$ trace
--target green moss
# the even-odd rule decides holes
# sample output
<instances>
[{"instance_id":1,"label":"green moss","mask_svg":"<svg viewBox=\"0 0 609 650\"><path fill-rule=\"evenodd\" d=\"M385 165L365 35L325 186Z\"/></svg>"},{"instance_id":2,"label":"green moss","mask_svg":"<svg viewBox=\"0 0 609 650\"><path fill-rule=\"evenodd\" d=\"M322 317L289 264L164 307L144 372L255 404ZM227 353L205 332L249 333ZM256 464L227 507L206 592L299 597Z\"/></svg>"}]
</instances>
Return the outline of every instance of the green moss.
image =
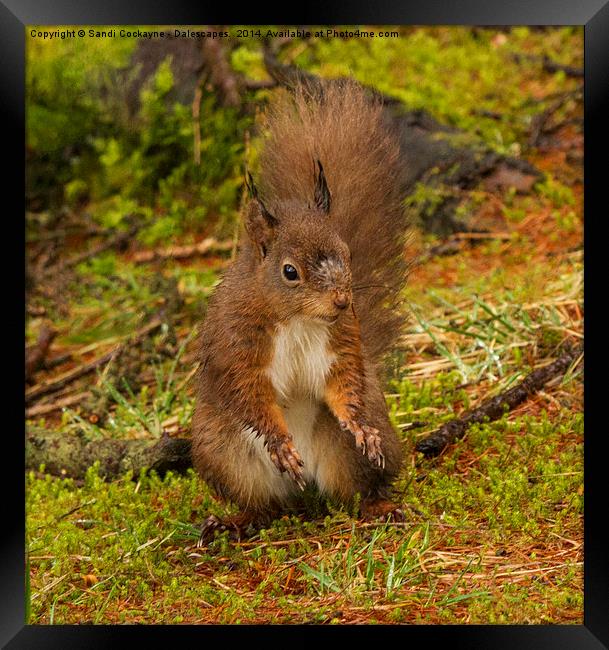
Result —
<instances>
[{"instance_id":1,"label":"green moss","mask_svg":"<svg viewBox=\"0 0 609 650\"><path fill-rule=\"evenodd\" d=\"M553 30L549 38L542 38L530 32L525 35L515 29L500 37L496 32L457 27L446 30L439 28L402 28L400 38L375 39L313 39L313 52L307 50L295 58L297 63L327 77L352 75L359 80L401 100L411 109L424 108L441 120L470 133L477 133L487 144L503 153L518 155L533 116L545 109L543 105L522 93L521 85L513 83L514 79L533 79L538 76L541 57L581 64L579 57L582 34L580 29L568 28ZM548 94L566 87L575 88L576 82L557 74L548 79ZM539 57L537 63L516 58L520 53Z\"/></svg>"},{"instance_id":2,"label":"green moss","mask_svg":"<svg viewBox=\"0 0 609 650\"><path fill-rule=\"evenodd\" d=\"M99 613L99 621L112 620L174 623L177 615L187 622L205 615L199 604L220 609L220 622L257 621L269 598L282 598L288 570L299 594L313 600L339 594L343 607L363 607L373 599L376 604L426 599L438 605L441 619L450 622L460 619L451 608L466 608L469 616L485 622L509 622L552 619L536 597L525 598L523 584L508 585L492 601L467 578L492 569L472 562L461 579L465 583L447 594L439 572L433 580L439 592L430 592L421 562L434 562L434 548L467 543L491 549L501 544L511 549L526 548L580 526L583 498L578 494L583 464L582 443L564 449L564 436L581 436L582 416L563 416L553 424L545 413L539 418L525 417L471 428L466 444L460 443L442 465L425 460L419 472L424 479L410 482L403 499L423 513L421 523L413 521L406 530L380 525L374 529L359 528L346 512L339 510L322 520L304 521L294 516L278 519L254 541L244 546L233 545L224 533L206 549L193 553L197 522L212 511L221 515L222 509L211 498L207 487L191 472L186 477L146 475L105 484L92 467L83 484L31 474L27 477L28 551L32 568L32 617L36 622L48 622L52 606L56 623L72 621L75 611ZM561 592L540 592L540 598L552 598L555 607L577 608L582 596L572 586L582 577L576 564L562 574ZM323 620L327 613L302 611L298 598L282 602L280 620ZM475 468L464 474L459 471L465 452L480 457ZM85 589L85 575L94 575L99 582ZM390 621L399 622L406 614L394 609ZM337 534L343 541L344 552L334 551ZM43 590L53 580L60 580L56 588ZM135 610L124 610L122 602L129 601ZM511 611L506 604L516 599L518 605Z\"/></svg>"}]
</instances>

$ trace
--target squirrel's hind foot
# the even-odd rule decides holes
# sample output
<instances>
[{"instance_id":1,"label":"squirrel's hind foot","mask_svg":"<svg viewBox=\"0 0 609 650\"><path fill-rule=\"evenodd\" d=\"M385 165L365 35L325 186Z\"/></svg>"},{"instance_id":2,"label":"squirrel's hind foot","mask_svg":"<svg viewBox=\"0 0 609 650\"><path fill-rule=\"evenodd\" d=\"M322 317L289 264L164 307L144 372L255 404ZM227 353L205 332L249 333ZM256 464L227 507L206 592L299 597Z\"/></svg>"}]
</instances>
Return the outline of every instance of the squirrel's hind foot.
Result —
<instances>
[{"instance_id":1,"label":"squirrel's hind foot","mask_svg":"<svg viewBox=\"0 0 609 650\"><path fill-rule=\"evenodd\" d=\"M377 498L378 499L366 499L362 501L360 509L360 517L365 521L382 521L403 522L407 519L401 506L389 500Z\"/></svg>"},{"instance_id":2,"label":"squirrel's hind foot","mask_svg":"<svg viewBox=\"0 0 609 650\"><path fill-rule=\"evenodd\" d=\"M229 531L229 536L233 541L238 541L247 536L248 528L255 527L256 521L254 516L248 513L238 513L238 514L221 518L214 515L208 516L204 521L201 526L197 547L205 546L209 542L213 540L216 531L220 532Z\"/></svg>"}]
</instances>

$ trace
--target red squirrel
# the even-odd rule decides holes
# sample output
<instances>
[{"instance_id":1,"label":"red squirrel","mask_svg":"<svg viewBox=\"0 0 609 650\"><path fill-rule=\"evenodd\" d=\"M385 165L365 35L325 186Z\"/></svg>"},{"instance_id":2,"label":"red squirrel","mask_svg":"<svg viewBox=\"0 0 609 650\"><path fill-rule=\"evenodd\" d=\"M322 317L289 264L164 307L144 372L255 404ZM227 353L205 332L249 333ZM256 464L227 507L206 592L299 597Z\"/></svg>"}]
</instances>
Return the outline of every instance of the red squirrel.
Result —
<instances>
[{"instance_id":1,"label":"red squirrel","mask_svg":"<svg viewBox=\"0 0 609 650\"><path fill-rule=\"evenodd\" d=\"M269 109L258 187L248 173L250 199L244 210L244 231L237 256L211 298L200 334L200 366L193 427L193 465L220 497L240 506L240 514L221 520L211 515L202 526L201 541L220 527L241 534L250 524L261 525L296 503L306 485L346 504L360 494L362 517L401 513L389 499L389 488L401 468L402 447L389 419L379 377L379 362L398 337L406 317L397 305L406 277L404 242L407 224L397 180L400 172L398 146L382 122L382 106L353 81L340 81L316 90L299 84L291 95L286 94Z\"/></svg>"}]
</instances>

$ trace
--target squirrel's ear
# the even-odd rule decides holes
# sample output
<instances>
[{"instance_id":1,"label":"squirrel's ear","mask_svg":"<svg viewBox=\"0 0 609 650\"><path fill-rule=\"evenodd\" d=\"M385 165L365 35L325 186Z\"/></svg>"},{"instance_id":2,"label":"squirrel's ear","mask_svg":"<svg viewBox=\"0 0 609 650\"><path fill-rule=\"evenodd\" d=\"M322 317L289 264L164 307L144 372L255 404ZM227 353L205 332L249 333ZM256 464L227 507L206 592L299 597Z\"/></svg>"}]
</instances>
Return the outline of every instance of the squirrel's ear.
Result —
<instances>
[{"instance_id":1,"label":"squirrel's ear","mask_svg":"<svg viewBox=\"0 0 609 650\"><path fill-rule=\"evenodd\" d=\"M246 178L246 185L251 198L245 217L245 227L250 239L255 246L261 259L265 258L270 244L274 236L274 229L278 224L278 220L272 215L268 211L259 197L251 175L248 170Z\"/></svg>"},{"instance_id":2,"label":"squirrel's ear","mask_svg":"<svg viewBox=\"0 0 609 650\"><path fill-rule=\"evenodd\" d=\"M327 214L330 210L331 200L331 196L325 177L323 168L320 161L316 160L318 168L318 172L316 172L314 198L316 207Z\"/></svg>"},{"instance_id":3,"label":"squirrel's ear","mask_svg":"<svg viewBox=\"0 0 609 650\"><path fill-rule=\"evenodd\" d=\"M245 227L250 240L255 246L260 259L264 259L267 254L269 246L274 238L275 228L278 223L277 219L270 214L259 200L255 199L250 202L247 210L245 220Z\"/></svg>"}]
</instances>

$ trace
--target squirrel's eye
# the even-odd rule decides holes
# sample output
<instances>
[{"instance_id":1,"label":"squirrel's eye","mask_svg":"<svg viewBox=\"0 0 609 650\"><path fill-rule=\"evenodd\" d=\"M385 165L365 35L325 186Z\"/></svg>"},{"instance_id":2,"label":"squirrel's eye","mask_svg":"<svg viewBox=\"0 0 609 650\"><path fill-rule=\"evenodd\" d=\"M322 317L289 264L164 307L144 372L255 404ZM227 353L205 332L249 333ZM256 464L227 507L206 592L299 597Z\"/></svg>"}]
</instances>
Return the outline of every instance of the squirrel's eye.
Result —
<instances>
[{"instance_id":1,"label":"squirrel's eye","mask_svg":"<svg viewBox=\"0 0 609 650\"><path fill-rule=\"evenodd\" d=\"M294 281L298 279L298 272L293 266L289 264L285 264L283 267L283 273L285 278L290 281Z\"/></svg>"}]
</instances>

